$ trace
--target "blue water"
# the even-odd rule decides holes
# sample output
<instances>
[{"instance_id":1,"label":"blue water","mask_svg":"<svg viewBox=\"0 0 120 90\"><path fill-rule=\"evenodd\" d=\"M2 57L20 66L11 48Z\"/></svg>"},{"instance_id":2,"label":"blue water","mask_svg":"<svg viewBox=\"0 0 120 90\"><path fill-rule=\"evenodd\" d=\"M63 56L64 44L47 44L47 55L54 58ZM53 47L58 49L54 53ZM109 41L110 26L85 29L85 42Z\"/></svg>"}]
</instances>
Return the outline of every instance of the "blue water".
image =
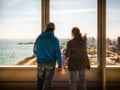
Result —
<instances>
[{"instance_id":1,"label":"blue water","mask_svg":"<svg viewBox=\"0 0 120 90\"><path fill-rule=\"evenodd\" d=\"M33 55L33 44L21 44L21 45L17 43L23 42L22 43L30 42L34 42L34 40L27 40L29 39L23 40L6 40L0 39L0 65L14 65L15 64L19 61L24 59L25 58Z\"/></svg>"}]
</instances>

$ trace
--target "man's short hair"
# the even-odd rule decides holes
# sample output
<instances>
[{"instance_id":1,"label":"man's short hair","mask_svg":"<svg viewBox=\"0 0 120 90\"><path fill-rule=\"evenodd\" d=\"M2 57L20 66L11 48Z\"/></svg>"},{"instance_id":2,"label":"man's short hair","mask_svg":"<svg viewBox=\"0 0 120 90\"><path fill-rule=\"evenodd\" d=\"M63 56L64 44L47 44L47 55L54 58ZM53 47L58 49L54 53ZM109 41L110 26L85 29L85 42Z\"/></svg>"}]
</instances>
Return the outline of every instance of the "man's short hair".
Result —
<instances>
[{"instance_id":1,"label":"man's short hair","mask_svg":"<svg viewBox=\"0 0 120 90\"><path fill-rule=\"evenodd\" d=\"M51 22L47 24L47 29L53 31L54 31L55 27L55 24Z\"/></svg>"}]
</instances>

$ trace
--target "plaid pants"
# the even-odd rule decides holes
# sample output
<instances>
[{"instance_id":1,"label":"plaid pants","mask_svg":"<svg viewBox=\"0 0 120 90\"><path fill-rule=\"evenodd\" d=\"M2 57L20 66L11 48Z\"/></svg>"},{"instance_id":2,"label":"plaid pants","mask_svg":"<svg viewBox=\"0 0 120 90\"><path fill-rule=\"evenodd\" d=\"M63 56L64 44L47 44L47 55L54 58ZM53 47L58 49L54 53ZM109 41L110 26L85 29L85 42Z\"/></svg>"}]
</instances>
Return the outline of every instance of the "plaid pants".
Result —
<instances>
[{"instance_id":1,"label":"plaid pants","mask_svg":"<svg viewBox=\"0 0 120 90\"><path fill-rule=\"evenodd\" d=\"M38 64L37 69L37 86L38 90L51 90L51 86L54 73L55 69L55 62L51 62L51 63L42 64Z\"/></svg>"}]
</instances>

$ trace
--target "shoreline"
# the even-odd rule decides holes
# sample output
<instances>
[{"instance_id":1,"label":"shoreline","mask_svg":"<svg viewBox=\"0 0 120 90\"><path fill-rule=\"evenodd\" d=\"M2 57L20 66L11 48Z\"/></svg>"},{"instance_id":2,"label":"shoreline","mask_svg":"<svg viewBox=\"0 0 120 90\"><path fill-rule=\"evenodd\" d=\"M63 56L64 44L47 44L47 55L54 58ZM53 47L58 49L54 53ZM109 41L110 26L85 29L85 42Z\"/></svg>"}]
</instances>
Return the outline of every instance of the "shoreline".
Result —
<instances>
[{"instance_id":1,"label":"shoreline","mask_svg":"<svg viewBox=\"0 0 120 90\"><path fill-rule=\"evenodd\" d=\"M17 62L15 65L36 65L37 64L35 55L33 55L31 56Z\"/></svg>"}]
</instances>

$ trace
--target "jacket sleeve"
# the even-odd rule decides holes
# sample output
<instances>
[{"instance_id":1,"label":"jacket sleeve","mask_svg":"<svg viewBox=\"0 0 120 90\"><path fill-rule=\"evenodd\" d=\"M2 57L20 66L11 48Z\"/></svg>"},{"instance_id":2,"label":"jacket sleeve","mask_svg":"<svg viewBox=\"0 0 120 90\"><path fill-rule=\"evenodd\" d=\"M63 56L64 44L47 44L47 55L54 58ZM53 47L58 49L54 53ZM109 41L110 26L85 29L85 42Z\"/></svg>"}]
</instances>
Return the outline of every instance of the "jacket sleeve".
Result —
<instances>
[{"instance_id":1,"label":"jacket sleeve","mask_svg":"<svg viewBox=\"0 0 120 90\"><path fill-rule=\"evenodd\" d=\"M86 56L87 58L87 69L89 70L91 68L89 59L88 55ZM84 40L86 51L87 54L87 37L88 36L84 36Z\"/></svg>"},{"instance_id":2,"label":"jacket sleeve","mask_svg":"<svg viewBox=\"0 0 120 90\"><path fill-rule=\"evenodd\" d=\"M55 56L56 54L56 59L58 63L58 67L61 68L62 66L61 53L60 49L59 40L57 40L56 48L55 49L55 54L56 52Z\"/></svg>"},{"instance_id":3,"label":"jacket sleeve","mask_svg":"<svg viewBox=\"0 0 120 90\"><path fill-rule=\"evenodd\" d=\"M71 51L70 44L68 41L66 50L65 54L65 58L70 56L71 55Z\"/></svg>"},{"instance_id":4,"label":"jacket sleeve","mask_svg":"<svg viewBox=\"0 0 120 90\"><path fill-rule=\"evenodd\" d=\"M33 51L33 52L36 56L36 47L37 39L34 44Z\"/></svg>"}]
</instances>

